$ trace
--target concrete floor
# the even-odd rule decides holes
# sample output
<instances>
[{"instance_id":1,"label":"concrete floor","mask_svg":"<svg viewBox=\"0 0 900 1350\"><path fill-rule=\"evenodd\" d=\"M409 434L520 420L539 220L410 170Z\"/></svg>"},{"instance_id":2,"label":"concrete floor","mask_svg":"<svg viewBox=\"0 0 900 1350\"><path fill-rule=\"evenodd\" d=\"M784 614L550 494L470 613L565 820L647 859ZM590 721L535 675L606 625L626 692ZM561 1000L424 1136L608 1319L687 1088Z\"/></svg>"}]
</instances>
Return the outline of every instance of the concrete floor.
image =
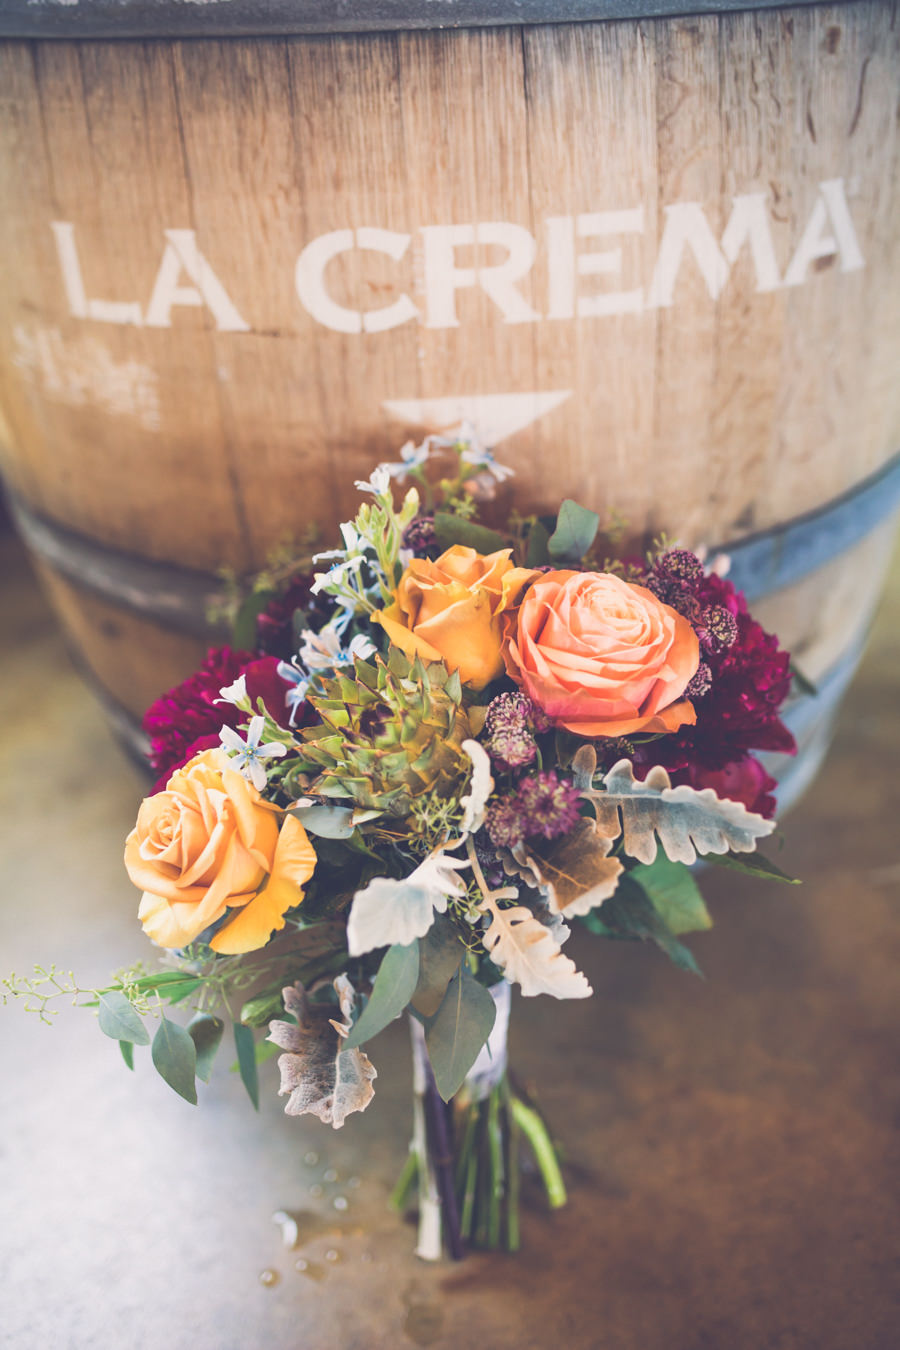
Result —
<instances>
[{"instance_id":1,"label":"concrete floor","mask_svg":"<svg viewBox=\"0 0 900 1350\"><path fill-rule=\"evenodd\" d=\"M63 1007L52 1030L15 1005L0 1010L3 1056L0 1344L57 1350L401 1350L406 1345L509 1350L884 1350L900 1345L898 1255L900 948L900 789L900 573L896 568L862 668L845 703L832 753L817 783L787 821L782 865L806 880L802 889L760 885L718 870L703 882L717 927L691 941L707 981L682 975L650 949L572 939L597 993L588 1003L519 1002L514 1010L511 1051L519 1072L534 1082L567 1153L572 1204L547 1216L536 1188L529 1191L520 1256L474 1256L459 1266L426 1267L412 1255L413 1231L386 1208L387 1193L407 1151L409 1050L399 1023L374 1044L376 1102L341 1131L283 1117L271 1064L257 1118L225 1060L194 1109L164 1087L143 1052L132 1075L86 1013ZM135 919L136 899L119 861L143 786L66 660L59 637L16 547L6 544L0 596L4 645L0 787L4 833L0 966L22 972L53 960L89 984L148 952ZM300 1215L301 1246L288 1252L271 1215L282 1208Z\"/></svg>"}]
</instances>

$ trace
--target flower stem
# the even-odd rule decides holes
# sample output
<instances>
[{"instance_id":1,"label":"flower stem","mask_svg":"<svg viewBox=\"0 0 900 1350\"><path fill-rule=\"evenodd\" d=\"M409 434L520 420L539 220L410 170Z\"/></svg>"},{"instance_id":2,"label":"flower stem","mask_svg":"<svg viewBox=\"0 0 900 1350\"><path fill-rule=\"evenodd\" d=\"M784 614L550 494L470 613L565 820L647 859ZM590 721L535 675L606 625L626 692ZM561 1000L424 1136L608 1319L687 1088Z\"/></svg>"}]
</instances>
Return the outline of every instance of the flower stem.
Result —
<instances>
[{"instance_id":1,"label":"flower stem","mask_svg":"<svg viewBox=\"0 0 900 1350\"><path fill-rule=\"evenodd\" d=\"M504 1115L506 1126L508 1187L507 1192L506 1247L509 1252L518 1251L520 1243L519 1214L519 1160L520 1128L514 1117L511 1106L511 1096L508 1080L505 1076L502 1085Z\"/></svg>"},{"instance_id":2,"label":"flower stem","mask_svg":"<svg viewBox=\"0 0 900 1350\"><path fill-rule=\"evenodd\" d=\"M556 1153L545 1124L539 1113L516 1096L511 1096L512 1118L519 1127L531 1146L541 1174L551 1208L559 1208L567 1202L567 1196Z\"/></svg>"},{"instance_id":3,"label":"flower stem","mask_svg":"<svg viewBox=\"0 0 900 1350\"><path fill-rule=\"evenodd\" d=\"M418 1171L418 1160L415 1152L411 1147L402 1171L395 1187L391 1194L389 1203L396 1211L401 1212L405 1207L411 1191L415 1183Z\"/></svg>"},{"instance_id":4,"label":"flower stem","mask_svg":"<svg viewBox=\"0 0 900 1350\"><path fill-rule=\"evenodd\" d=\"M426 1056L425 1067L426 1080L425 1093L425 1108L430 1129L430 1160L436 1180L442 1206L448 1249L453 1260L461 1260L464 1255L453 1175L453 1156L448 1126L447 1107L438 1093L431 1065Z\"/></svg>"},{"instance_id":5,"label":"flower stem","mask_svg":"<svg viewBox=\"0 0 900 1350\"><path fill-rule=\"evenodd\" d=\"M494 1088L491 1092L488 1103L488 1128L490 1202L488 1218L488 1244L493 1250L500 1246L501 1221L501 1210L504 1194L503 1144L499 1116L499 1088Z\"/></svg>"}]
</instances>

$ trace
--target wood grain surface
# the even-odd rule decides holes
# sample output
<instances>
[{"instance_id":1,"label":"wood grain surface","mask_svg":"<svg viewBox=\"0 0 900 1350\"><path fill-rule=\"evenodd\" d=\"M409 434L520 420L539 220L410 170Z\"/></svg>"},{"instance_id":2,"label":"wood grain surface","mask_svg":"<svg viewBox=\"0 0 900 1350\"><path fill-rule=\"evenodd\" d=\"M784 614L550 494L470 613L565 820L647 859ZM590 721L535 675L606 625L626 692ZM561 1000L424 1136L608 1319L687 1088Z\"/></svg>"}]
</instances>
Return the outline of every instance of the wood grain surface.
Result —
<instances>
[{"instance_id":1,"label":"wood grain surface","mask_svg":"<svg viewBox=\"0 0 900 1350\"><path fill-rule=\"evenodd\" d=\"M363 36L188 42L8 42L0 45L0 167L6 201L0 224L0 389L4 474L35 510L115 547L203 568L261 566L271 542L316 519L326 532L355 506L354 480L416 428L390 416L385 401L560 391L558 406L497 443L498 456L516 466L519 504L547 506L567 492L602 510L617 506L635 530L669 528L688 542L738 537L819 505L878 467L900 443L897 110L900 32L895 4L859 3L671 20ZM652 305L653 276L672 208L694 202L718 251L736 197L762 193L781 284L813 214L824 209L820 183L838 180L863 266L837 245L802 268L802 283L763 290L746 240L718 292L689 246L676 262L669 304ZM352 243L320 272L327 297L362 324L405 294L419 315L386 331L337 332L304 307L293 282L298 257L312 243L342 230ZM169 230L188 231L245 327L228 331L182 270L162 328L148 323ZM68 224L87 299L132 307L142 325L72 315L51 222ZM357 230L391 231L408 241L400 258L358 245ZM535 255L531 266L505 283L498 271L512 238ZM641 312L597 313L616 293L642 292ZM447 268L475 269L466 285ZM826 213L818 237L836 234Z\"/></svg>"}]
</instances>

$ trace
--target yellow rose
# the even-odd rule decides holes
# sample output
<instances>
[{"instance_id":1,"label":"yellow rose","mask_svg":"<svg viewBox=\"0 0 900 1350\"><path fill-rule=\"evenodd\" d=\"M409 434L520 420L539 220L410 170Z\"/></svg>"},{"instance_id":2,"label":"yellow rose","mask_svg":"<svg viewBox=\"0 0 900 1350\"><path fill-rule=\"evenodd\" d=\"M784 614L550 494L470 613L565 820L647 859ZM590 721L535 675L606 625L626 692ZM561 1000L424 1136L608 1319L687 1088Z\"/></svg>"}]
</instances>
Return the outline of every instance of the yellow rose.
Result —
<instances>
[{"instance_id":1,"label":"yellow rose","mask_svg":"<svg viewBox=\"0 0 900 1350\"><path fill-rule=\"evenodd\" d=\"M235 770L223 749L203 751L170 777L165 789L142 801L135 828L126 841L125 864L132 882L144 891L138 915L148 936L164 947L184 947L231 909L235 914L216 933L209 945L220 954L236 954L259 949L284 923L284 914L303 899L303 886L313 873L317 857L301 823L261 797L258 791Z\"/></svg>"},{"instance_id":2,"label":"yellow rose","mask_svg":"<svg viewBox=\"0 0 900 1350\"><path fill-rule=\"evenodd\" d=\"M537 574L534 570L516 567L510 560L510 548L483 557L470 547L455 544L434 561L414 558L399 581L391 606L371 616L383 626L391 642L411 657L418 655L424 660L442 660L450 670L458 670L462 681L479 690L503 672L500 616L515 607L524 589Z\"/></svg>"}]
</instances>

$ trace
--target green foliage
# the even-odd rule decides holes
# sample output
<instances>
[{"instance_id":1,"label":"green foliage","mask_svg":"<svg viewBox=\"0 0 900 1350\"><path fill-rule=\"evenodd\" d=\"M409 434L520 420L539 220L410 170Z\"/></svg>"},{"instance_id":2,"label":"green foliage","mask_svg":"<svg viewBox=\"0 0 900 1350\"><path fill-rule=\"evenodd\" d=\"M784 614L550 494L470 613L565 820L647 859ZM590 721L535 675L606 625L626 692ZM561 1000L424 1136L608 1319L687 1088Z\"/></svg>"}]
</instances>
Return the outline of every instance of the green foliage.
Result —
<instances>
[{"instance_id":1,"label":"green foliage","mask_svg":"<svg viewBox=\"0 0 900 1350\"><path fill-rule=\"evenodd\" d=\"M699 976L701 973L691 952L679 941L657 911L646 891L628 876L621 878L616 894L605 902L599 911L589 913L582 922L597 935L616 939L653 941L679 968Z\"/></svg>"},{"instance_id":2,"label":"green foliage","mask_svg":"<svg viewBox=\"0 0 900 1350\"><path fill-rule=\"evenodd\" d=\"M128 1068L133 1071L134 1067L133 1042L121 1040L119 1046L123 1060Z\"/></svg>"},{"instance_id":3,"label":"green foliage","mask_svg":"<svg viewBox=\"0 0 900 1350\"><path fill-rule=\"evenodd\" d=\"M371 1039L403 1012L410 1000L417 985L419 973L419 943L415 941L407 945L396 944L388 949L381 962L368 1002L343 1044L343 1050L353 1049Z\"/></svg>"},{"instance_id":4,"label":"green foliage","mask_svg":"<svg viewBox=\"0 0 900 1350\"><path fill-rule=\"evenodd\" d=\"M565 499L560 508L554 533L550 536L547 546L550 557L555 562L580 562L590 550L596 536L599 525L599 515L570 499Z\"/></svg>"},{"instance_id":5,"label":"green foliage","mask_svg":"<svg viewBox=\"0 0 900 1350\"><path fill-rule=\"evenodd\" d=\"M789 668L793 683L797 693L804 696L811 697L816 697L819 691L816 685L791 661Z\"/></svg>"},{"instance_id":6,"label":"green foliage","mask_svg":"<svg viewBox=\"0 0 900 1350\"><path fill-rule=\"evenodd\" d=\"M800 879L791 877L783 871L773 861L758 853L747 855L740 855L730 852L720 855L707 855L703 861L724 867L759 878L795 885L801 884Z\"/></svg>"},{"instance_id":7,"label":"green foliage","mask_svg":"<svg viewBox=\"0 0 900 1350\"><path fill-rule=\"evenodd\" d=\"M450 980L458 969L464 955L465 950L454 925L445 915L437 915L430 929L419 941L419 963L418 980L411 999L413 1009L425 1019L435 1015L446 993Z\"/></svg>"},{"instance_id":8,"label":"green foliage","mask_svg":"<svg viewBox=\"0 0 900 1350\"><path fill-rule=\"evenodd\" d=\"M550 538L550 532L540 519L534 521L528 533L527 548L525 560L525 566L531 568L537 568L550 562L549 544Z\"/></svg>"},{"instance_id":9,"label":"green foliage","mask_svg":"<svg viewBox=\"0 0 900 1350\"><path fill-rule=\"evenodd\" d=\"M140 1017L124 994L114 990L99 994L99 1025L104 1034L116 1040L142 1045L150 1044L150 1037Z\"/></svg>"},{"instance_id":10,"label":"green foliage","mask_svg":"<svg viewBox=\"0 0 900 1350\"><path fill-rule=\"evenodd\" d=\"M259 1110L259 1085L254 1035L252 1029L236 1021L233 1025L234 1039L241 1079L255 1109Z\"/></svg>"},{"instance_id":11,"label":"green foliage","mask_svg":"<svg viewBox=\"0 0 900 1350\"><path fill-rule=\"evenodd\" d=\"M163 1016L152 1042L151 1055L153 1063L159 1074L176 1093L192 1104L197 1104L195 1077L197 1057L194 1041L184 1028Z\"/></svg>"},{"instance_id":12,"label":"green foliage","mask_svg":"<svg viewBox=\"0 0 900 1350\"><path fill-rule=\"evenodd\" d=\"M219 1018L209 1014L200 1013L190 1020L186 1029L195 1046L196 1058L195 1073L203 1081L208 1083L213 1062L221 1042L225 1023Z\"/></svg>"},{"instance_id":13,"label":"green foliage","mask_svg":"<svg viewBox=\"0 0 900 1350\"><path fill-rule=\"evenodd\" d=\"M474 549L481 554L489 554L507 547L507 542L502 535L495 531L454 514L440 511L435 514L434 525L437 542L442 551L454 545L460 544Z\"/></svg>"},{"instance_id":14,"label":"green foliage","mask_svg":"<svg viewBox=\"0 0 900 1350\"><path fill-rule=\"evenodd\" d=\"M257 648L256 626L258 617L277 594L274 589L254 589L240 604L234 619L232 637L234 647L239 650L251 651Z\"/></svg>"},{"instance_id":15,"label":"green foliage","mask_svg":"<svg viewBox=\"0 0 900 1350\"><path fill-rule=\"evenodd\" d=\"M471 976L464 963L451 979L445 995L435 1015L426 1022L425 1039L438 1091L446 1102L458 1091L491 1032L497 1012L491 994Z\"/></svg>"},{"instance_id":16,"label":"green foliage","mask_svg":"<svg viewBox=\"0 0 900 1350\"><path fill-rule=\"evenodd\" d=\"M661 918L674 935L711 929L712 922L701 893L691 872L685 864L673 862L660 853L652 864L639 864L628 873L630 880L640 885Z\"/></svg>"}]
</instances>

